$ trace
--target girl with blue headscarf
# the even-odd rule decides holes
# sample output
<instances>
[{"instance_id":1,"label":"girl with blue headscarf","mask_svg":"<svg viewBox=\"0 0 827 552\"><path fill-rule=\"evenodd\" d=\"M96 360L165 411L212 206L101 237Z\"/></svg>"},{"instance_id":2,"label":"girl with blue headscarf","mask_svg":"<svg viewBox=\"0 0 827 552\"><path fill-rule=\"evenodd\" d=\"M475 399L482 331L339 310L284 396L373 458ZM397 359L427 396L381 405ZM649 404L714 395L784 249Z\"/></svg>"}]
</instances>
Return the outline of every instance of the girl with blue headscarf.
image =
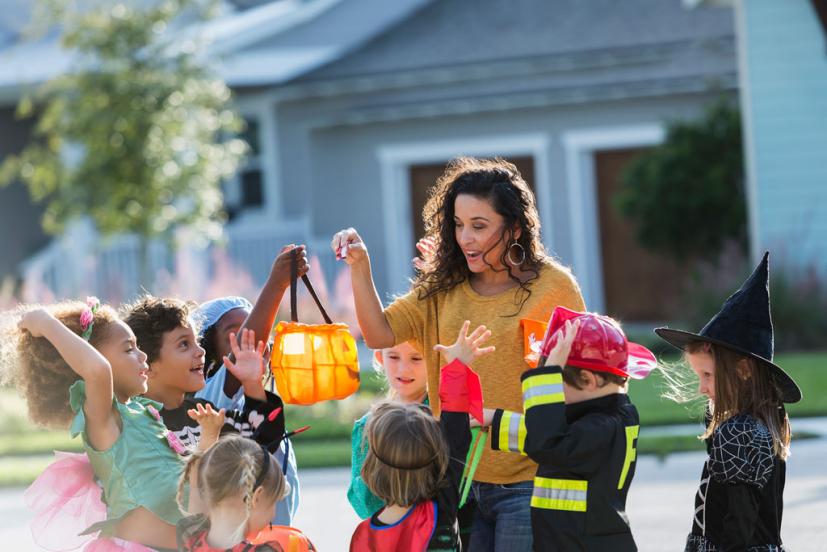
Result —
<instances>
[{"instance_id":1,"label":"girl with blue headscarf","mask_svg":"<svg viewBox=\"0 0 827 552\"><path fill-rule=\"evenodd\" d=\"M271 335L282 296L290 286L292 257L295 250L298 263L298 277L308 272L307 256L305 246L292 244L284 247L274 261L269 275L254 305L242 297L232 296L217 298L201 304L195 314L199 319L202 327L199 335L202 347L206 350L205 367L207 381L205 387L195 395L210 401L219 408L243 410L244 393L239 381L225 368L223 359L231 356L229 337L230 332L240 335L242 329L246 328L254 331L257 336ZM290 525L299 505L299 483L295 456L289 439L285 439L274 454L290 486L290 493L278 503L273 523L279 525Z\"/></svg>"}]
</instances>

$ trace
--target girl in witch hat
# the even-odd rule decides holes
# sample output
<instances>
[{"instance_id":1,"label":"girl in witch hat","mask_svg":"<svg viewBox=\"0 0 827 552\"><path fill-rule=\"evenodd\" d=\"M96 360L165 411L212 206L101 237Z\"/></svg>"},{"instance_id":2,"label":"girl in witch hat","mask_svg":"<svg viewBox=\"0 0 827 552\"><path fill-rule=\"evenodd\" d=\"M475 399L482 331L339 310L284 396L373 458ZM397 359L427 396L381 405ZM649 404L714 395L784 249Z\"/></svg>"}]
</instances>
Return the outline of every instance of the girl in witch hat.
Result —
<instances>
[{"instance_id":1,"label":"girl in witch hat","mask_svg":"<svg viewBox=\"0 0 827 552\"><path fill-rule=\"evenodd\" d=\"M686 360L699 379L699 392L708 397L707 427L703 437L706 441L708 454L696 499L692 530L684 550L694 552L742 550L771 552L784 550L780 534L786 459L789 455L790 427L784 404L801 401L801 391L791 377L773 362L773 330L771 320L768 281L768 252L743 286L727 300L720 311L697 333L660 327L654 331L670 344L683 350Z\"/></svg>"}]
</instances>

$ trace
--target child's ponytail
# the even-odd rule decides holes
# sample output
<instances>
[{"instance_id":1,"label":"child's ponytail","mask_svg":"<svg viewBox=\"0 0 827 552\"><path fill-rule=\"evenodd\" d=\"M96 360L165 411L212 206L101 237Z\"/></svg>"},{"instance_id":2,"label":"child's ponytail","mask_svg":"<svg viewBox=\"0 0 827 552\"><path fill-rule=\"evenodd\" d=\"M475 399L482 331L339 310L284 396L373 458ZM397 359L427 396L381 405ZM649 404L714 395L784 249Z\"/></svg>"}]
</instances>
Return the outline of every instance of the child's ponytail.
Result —
<instances>
[{"instance_id":1,"label":"child's ponytail","mask_svg":"<svg viewBox=\"0 0 827 552\"><path fill-rule=\"evenodd\" d=\"M251 513L253 498L257 488L262 487L278 501L288 492L288 487L281 471L265 449L254 441L235 435L222 437L204 453L196 453L189 460L179 483L178 499L180 507L183 496L183 487L193 469L197 467L198 471L197 483L199 493L208 513L226 498L240 495L245 505L245 516L234 537L238 543L244 538L246 529Z\"/></svg>"},{"instance_id":2,"label":"child's ponytail","mask_svg":"<svg viewBox=\"0 0 827 552\"><path fill-rule=\"evenodd\" d=\"M189 481L190 476L193 470L198 468L205 453L201 451L194 451L187 459L178 483L177 490L175 498L180 510L186 514L190 514L188 504L184 504L184 499L186 492L186 486ZM197 481L194 484L201 488Z\"/></svg>"}]
</instances>

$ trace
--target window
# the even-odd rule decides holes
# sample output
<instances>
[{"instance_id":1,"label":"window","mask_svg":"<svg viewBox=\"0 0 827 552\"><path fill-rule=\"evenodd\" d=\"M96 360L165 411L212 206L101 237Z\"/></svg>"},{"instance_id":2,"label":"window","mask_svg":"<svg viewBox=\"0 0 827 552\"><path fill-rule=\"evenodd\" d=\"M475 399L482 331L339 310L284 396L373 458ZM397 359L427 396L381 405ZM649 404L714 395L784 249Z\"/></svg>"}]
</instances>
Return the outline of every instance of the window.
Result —
<instances>
[{"instance_id":1,"label":"window","mask_svg":"<svg viewBox=\"0 0 827 552\"><path fill-rule=\"evenodd\" d=\"M260 128L258 120L245 116L245 129L241 136L249 146L249 152L245 162L236 178L223 184L226 211L230 220L234 219L239 213L247 209L255 209L264 206L264 182L262 168L260 142Z\"/></svg>"}]
</instances>

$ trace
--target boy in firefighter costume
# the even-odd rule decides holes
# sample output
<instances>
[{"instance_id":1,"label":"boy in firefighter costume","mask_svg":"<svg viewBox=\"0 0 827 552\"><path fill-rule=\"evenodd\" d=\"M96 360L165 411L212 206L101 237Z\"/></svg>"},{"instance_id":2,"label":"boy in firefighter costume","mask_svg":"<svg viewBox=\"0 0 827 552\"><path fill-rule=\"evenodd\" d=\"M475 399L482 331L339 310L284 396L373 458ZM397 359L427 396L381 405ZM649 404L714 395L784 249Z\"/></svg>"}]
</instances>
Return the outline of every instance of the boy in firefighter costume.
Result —
<instances>
[{"instance_id":1,"label":"boy in firefighter costume","mask_svg":"<svg viewBox=\"0 0 827 552\"><path fill-rule=\"evenodd\" d=\"M531 516L535 551L599 551L624 552L637 550L625 511L626 496L634 474L639 417L626 392L628 378L642 379L657 365L654 355L642 346L628 342L618 323L607 317L589 313L579 313L558 306L551 316L538 367L522 375L524 414L502 410L486 411L486 421L491 420L491 441L493 449L526 454L539 464L531 502Z\"/></svg>"}]
</instances>

